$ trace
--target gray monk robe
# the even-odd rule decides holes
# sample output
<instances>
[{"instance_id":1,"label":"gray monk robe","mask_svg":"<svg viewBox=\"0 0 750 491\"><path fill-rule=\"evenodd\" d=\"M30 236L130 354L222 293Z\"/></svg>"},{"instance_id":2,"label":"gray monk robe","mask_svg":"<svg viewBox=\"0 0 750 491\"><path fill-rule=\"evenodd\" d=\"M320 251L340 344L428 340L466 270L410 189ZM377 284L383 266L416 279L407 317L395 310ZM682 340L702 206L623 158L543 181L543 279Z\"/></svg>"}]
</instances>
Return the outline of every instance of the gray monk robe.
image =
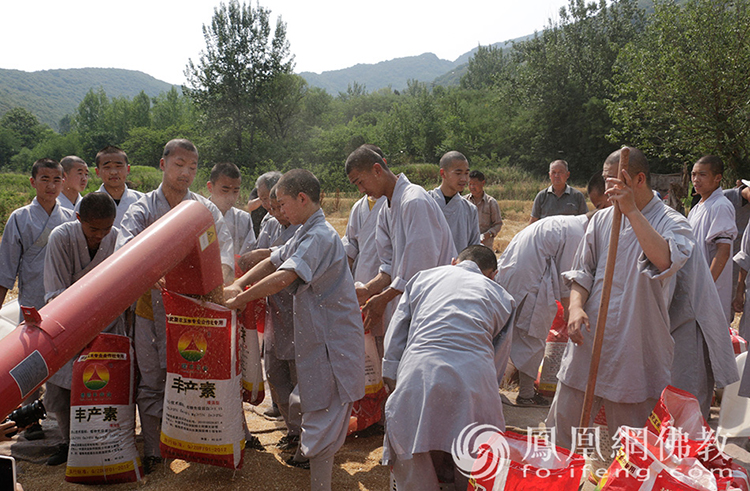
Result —
<instances>
[{"instance_id":1,"label":"gray monk robe","mask_svg":"<svg viewBox=\"0 0 750 491\"><path fill-rule=\"evenodd\" d=\"M49 302L60 294L106 259L113 253L118 235L118 229L113 227L110 233L104 237L92 260L90 256L86 240L79 221L75 220L61 225L55 228L50 235L44 263L44 277L45 301ZM50 378L48 382L67 389L71 388L72 366L72 359ZM125 335L125 327L123 317L119 317L101 332Z\"/></svg>"},{"instance_id":2,"label":"gray monk robe","mask_svg":"<svg viewBox=\"0 0 750 491\"><path fill-rule=\"evenodd\" d=\"M398 291L403 291L407 283L417 272L442 265L447 265L458 255L454 243L449 226L443 214L433 198L420 186L410 183L404 174L399 174L390 202L386 202L378 215L378 228L376 232L376 242L381 271L390 275L392 281L389 286ZM388 323L398 302L397 298L390 302L384 317L384 323Z\"/></svg>"},{"instance_id":3,"label":"gray monk robe","mask_svg":"<svg viewBox=\"0 0 750 491\"><path fill-rule=\"evenodd\" d=\"M695 247L690 257L676 275L675 289L669 310L671 333L675 343L671 384L692 394L699 400L704 417L708 418L714 383L720 388L739 380L731 339L723 308L709 269L701 247Z\"/></svg>"},{"instance_id":4,"label":"gray monk robe","mask_svg":"<svg viewBox=\"0 0 750 491\"><path fill-rule=\"evenodd\" d=\"M45 305L44 290L44 272L45 256L48 239L53 229L64 222L75 220L75 216L72 211L57 204L49 215L34 197L31 203L12 212L5 226L0 245L0 285L12 291L17 277L19 293L18 301L21 306L35 307L38 311ZM24 319L19 308L19 323Z\"/></svg>"},{"instance_id":5,"label":"gray monk robe","mask_svg":"<svg viewBox=\"0 0 750 491\"><path fill-rule=\"evenodd\" d=\"M292 270L300 278L287 288L294 294L294 345L300 397L303 413L327 409L336 390L344 403L357 401L364 396L364 342L361 316L350 271L342 243L337 233L326 221L322 210L318 210L301 226L287 243L272 252L270 260L280 270Z\"/></svg>"},{"instance_id":6,"label":"gray monk robe","mask_svg":"<svg viewBox=\"0 0 750 491\"><path fill-rule=\"evenodd\" d=\"M446 204L445 196L440 188L436 188L428 192L433 197L443 213L450 228L451 232L457 252L460 252L470 245L480 244L480 237L477 208L474 204L465 199L459 194L454 195Z\"/></svg>"},{"instance_id":7,"label":"gray monk robe","mask_svg":"<svg viewBox=\"0 0 750 491\"><path fill-rule=\"evenodd\" d=\"M557 311L557 301L570 295L568 287L562 282L561 273L572 268L576 251L583 236L588 219L585 214L573 216L560 215L545 218L526 227L514 237L498 261L498 271L495 281L506 289L513 297L517 306L511 351L511 359L516 368L530 377L536 376L543 357L548 333Z\"/></svg>"},{"instance_id":8,"label":"gray monk robe","mask_svg":"<svg viewBox=\"0 0 750 491\"><path fill-rule=\"evenodd\" d=\"M750 271L750 235L748 232L749 223L744 230L742 236L740 249L735 253L733 260L736 266L746 271ZM750 339L750 295L748 295L748 289L750 282L746 278L745 287L745 300L743 313L740 319L739 328L739 334L746 340Z\"/></svg>"},{"instance_id":9,"label":"gray monk robe","mask_svg":"<svg viewBox=\"0 0 750 491\"><path fill-rule=\"evenodd\" d=\"M623 217L619 238L616 262L595 395L616 403L638 403L650 398L658 398L663 390L671 381L673 349L668 308L672 292L671 283L677 272L685 263L696 246L690 226L684 217L654 197L642 210L643 215L655 230L667 241L670 250L671 266L661 273L646 257L627 218ZM591 332L582 328L583 344L578 347L569 340L557 378L564 384L580 391L585 391L588 377L592 345L600 301L614 209L610 208L594 214L579 248L573 270L563 273L567 281L577 283L590 292L584 308L592 327Z\"/></svg>"},{"instance_id":10,"label":"gray monk robe","mask_svg":"<svg viewBox=\"0 0 750 491\"><path fill-rule=\"evenodd\" d=\"M413 454L437 450L450 452L453 441L466 426L472 423L491 424L501 429L505 428L499 387L508 359L514 304L512 297L501 287L484 276L474 262L465 261L457 265L438 267L416 274L407 285L386 334L383 376L396 380L396 388L386 402L386 429L383 458L384 464L392 464L395 459L409 460Z\"/></svg>"},{"instance_id":11,"label":"gray monk robe","mask_svg":"<svg viewBox=\"0 0 750 491\"><path fill-rule=\"evenodd\" d=\"M223 216L227 228L232 238L234 254L241 255L251 251L254 247L256 239L252 224L250 213L232 206Z\"/></svg>"}]
</instances>

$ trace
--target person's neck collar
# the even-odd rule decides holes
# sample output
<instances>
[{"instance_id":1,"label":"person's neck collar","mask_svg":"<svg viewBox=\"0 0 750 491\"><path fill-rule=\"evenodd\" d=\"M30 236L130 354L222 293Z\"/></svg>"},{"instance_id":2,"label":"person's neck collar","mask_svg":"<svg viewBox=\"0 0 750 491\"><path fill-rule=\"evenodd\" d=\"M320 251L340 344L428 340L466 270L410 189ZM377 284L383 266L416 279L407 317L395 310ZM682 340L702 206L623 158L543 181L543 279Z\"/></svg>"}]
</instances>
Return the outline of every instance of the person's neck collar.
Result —
<instances>
[{"instance_id":1,"label":"person's neck collar","mask_svg":"<svg viewBox=\"0 0 750 491\"><path fill-rule=\"evenodd\" d=\"M161 189L170 207L173 208L183 201L190 191L188 190L185 192L171 188L166 186L162 183Z\"/></svg>"},{"instance_id":2,"label":"person's neck collar","mask_svg":"<svg viewBox=\"0 0 750 491\"><path fill-rule=\"evenodd\" d=\"M63 188L62 193L71 203L75 205L79 195L79 192L73 189L69 188L68 189L64 189Z\"/></svg>"},{"instance_id":3,"label":"person's neck collar","mask_svg":"<svg viewBox=\"0 0 750 491\"><path fill-rule=\"evenodd\" d=\"M123 195L124 195L127 188L127 186L123 184L121 187L117 188L107 187L109 186L104 185L104 189L113 199L118 200L116 199L121 199Z\"/></svg>"},{"instance_id":4,"label":"person's neck collar","mask_svg":"<svg viewBox=\"0 0 750 491\"><path fill-rule=\"evenodd\" d=\"M706 195L707 196L701 195L701 199L700 202L704 202L706 201L716 193L720 188L720 186L719 186Z\"/></svg>"},{"instance_id":5,"label":"person's neck collar","mask_svg":"<svg viewBox=\"0 0 750 491\"><path fill-rule=\"evenodd\" d=\"M636 206L639 211L644 211L643 210L652 200L655 196L650 188L646 187L636 192L634 197Z\"/></svg>"},{"instance_id":6,"label":"person's neck collar","mask_svg":"<svg viewBox=\"0 0 750 491\"><path fill-rule=\"evenodd\" d=\"M388 200L390 202L394 193L395 188L398 180L401 176L397 176L391 172L384 175L384 194Z\"/></svg>"},{"instance_id":7,"label":"person's neck collar","mask_svg":"<svg viewBox=\"0 0 750 491\"><path fill-rule=\"evenodd\" d=\"M439 188L444 197L448 198L452 198L458 194L458 192L453 191L445 188L447 187L443 183Z\"/></svg>"},{"instance_id":8,"label":"person's neck collar","mask_svg":"<svg viewBox=\"0 0 750 491\"><path fill-rule=\"evenodd\" d=\"M51 215L54 209L58 204L57 199L50 200L44 199L40 201L38 196L34 198L40 206L44 209L47 215Z\"/></svg>"},{"instance_id":9,"label":"person's neck collar","mask_svg":"<svg viewBox=\"0 0 750 491\"><path fill-rule=\"evenodd\" d=\"M561 189L556 189L554 185L549 186L552 188L553 193L557 195L558 197L565 193L566 191L568 186L566 182L565 184L563 184Z\"/></svg>"}]
</instances>

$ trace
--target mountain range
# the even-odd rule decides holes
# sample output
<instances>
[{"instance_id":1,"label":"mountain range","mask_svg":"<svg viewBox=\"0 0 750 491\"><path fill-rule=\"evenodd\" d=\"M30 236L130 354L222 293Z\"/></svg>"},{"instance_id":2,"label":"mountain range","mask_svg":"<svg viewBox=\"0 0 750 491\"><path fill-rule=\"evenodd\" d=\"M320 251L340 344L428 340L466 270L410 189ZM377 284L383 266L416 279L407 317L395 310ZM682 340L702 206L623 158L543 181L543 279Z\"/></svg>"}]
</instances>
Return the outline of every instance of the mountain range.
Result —
<instances>
[{"instance_id":1,"label":"mountain range","mask_svg":"<svg viewBox=\"0 0 750 491\"><path fill-rule=\"evenodd\" d=\"M14 107L22 107L29 110L42 122L58 130L60 119L73 113L84 96L91 89L96 90L101 87L109 97L123 97L132 98L142 90L151 98L171 89L172 85L139 71L111 68L82 68L78 69L59 69L31 72L9 69L0 69L0 116ZM417 56L398 58L374 64L358 64L348 68L319 73L303 72L299 74L312 86L321 87L335 97L340 92L346 92L349 85L356 83L363 86L369 92L388 87L397 90L405 89L409 80L450 85L457 84L476 48L451 61L439 59L434 53L427 53ZM509 41L495 44L500 47L508 45Z\"/></svg>"}]
</instances>

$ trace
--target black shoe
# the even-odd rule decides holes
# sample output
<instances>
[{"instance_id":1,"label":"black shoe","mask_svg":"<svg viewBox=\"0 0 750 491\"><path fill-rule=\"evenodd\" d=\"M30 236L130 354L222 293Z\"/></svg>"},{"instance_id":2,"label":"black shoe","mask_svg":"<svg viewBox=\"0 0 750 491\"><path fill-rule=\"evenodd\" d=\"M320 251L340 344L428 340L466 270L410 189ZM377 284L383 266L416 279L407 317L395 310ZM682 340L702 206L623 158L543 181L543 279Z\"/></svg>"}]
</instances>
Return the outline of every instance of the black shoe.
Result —
<instances>
[{"instance_id":1,"label":"black shoe","mask_svg":"<svg viewBox=\"0 0 750 491\"><path fill-rule=\"evenodd\" d=\"M288 459L285 460L286 464L290 466L309 470L310 468L310 464L309 459L305 459L304 461L296 461L293 456Z\"/></svg>"},{"instance_id":2,"label":"black shoe","mask_svg":"<svg viewBox=\"0 0 750 491\"><path fill-rule=\"evenodd\" d=\"M515 405L523 407L550 407L550 401L545 398L536 392L532 398L525 398L517 397Z\"/></svg>"},{"instance_id":3,"label":"black shoe","mask_svg":"<svg viewBox=\"0 0 750 491\"><path fill-rule=\"evenodd\" d=\"M160 457L154 456L146 456L143 460L143 466L145 474L149 474L156 470L158 465L162 464L164 460Z\"/></svg>"},{"instance_id":4,"label":"black shoe","mask_svg":"<svg viewBox=\"0 0 750 491\"><path fill-rule=\"evenodd\" d=\"M288 434L284 436L277 442L276 447L284 451L296 451L299 444L299 435L290 435Z\"/></svg>"},{"instance_id":5,"label":"black shoe","mask_svg":"<svg viewBox=\"0 0 750 491\"><path fill-rule=\"evenodd\" d=\"M263 412L263 415L266 419L271 420L277 420L281 419L282 416L276 404L272 404L272 406L267 409Z\"/></svg>"},{"instance_id":6,"label":"black shoe","mask_svg":"<svg viewBox=\"0 0 750 491\"><path fill-rule=\"evenodd\" d=\"M24 432L24 436L27 440L31 441L36 440L40 440L45 438L45 435L40 423L37 422L28 427Z\"/></svg>"},{"instance_id":7,"label":"black shoe","mask_svg":"<svg viewBox=\"0 0 750 491\"><path fill-rule=\"evenodd\" d=\"M60 444L57 448L56 452L47 459L46 465L51 466L56 466L62 464L66 462L68 457L68 451L69 447L68 444Z\"/></svg>"},{"instance_id":8,"label":"black shoe","mask_svg":"<svg viewBox=\"0 0 750 491\"><path fill-rule=\"evenodd\" d=\"M266 449L265 448L258 438L259 437L257 437L253 435L246 435L246 448L248 448L262 451Z\"/></svg>"}]
</instances>

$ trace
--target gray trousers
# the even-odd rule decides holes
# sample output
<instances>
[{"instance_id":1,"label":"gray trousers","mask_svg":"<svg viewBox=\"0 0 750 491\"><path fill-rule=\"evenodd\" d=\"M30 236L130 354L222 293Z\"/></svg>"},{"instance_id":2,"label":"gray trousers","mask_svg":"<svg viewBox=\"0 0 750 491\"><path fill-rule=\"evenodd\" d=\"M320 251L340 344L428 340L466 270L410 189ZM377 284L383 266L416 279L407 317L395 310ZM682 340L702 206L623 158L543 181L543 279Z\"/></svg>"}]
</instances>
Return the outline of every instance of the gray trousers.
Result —
<instances>
[{"instance_id":1,"label":"gray trousers","mask_svg":"<svg viewBox=\"0 0 750 491\"><path fill-rule=\"evenodd\" d=\"M140 375L136 396L141 424L141 429L144 440L144 456L161 456L159 446L164 395L166 380L166 316L159 291L152 290L152 302L155 321L136 316L134 340L136 358Z\"/></svg>"},{"instance_id":2,"label":"gray trousers","mask_svg":"<svg viewBox=\"0 0 750 491\"><path fill-rule=\"evenodd\" d=\"M264 362L267 379L269 383L273 400L277 405L287 426L288 434L294 436L299 436L301 432L301 422L302 416L299 405L290 406L290 397L297 383L296 365L295 360L281 360L276 357L272 350L266 350L264 356Z\"/></svg>"},{"instance_id":3,"label":"gray trousers","mask_svg":"<svg viewBox=\"0 0 750 491\"><path fill-rule=\"evenodd\" d=\"M549 413L545 422L547 428L556 427L556 445L569 449L572 445L572 429L580 426L580 421L585 393L559 382ZM603 404L605 410L608 428L610 436L615 437L620 426L627 426L641 428L645 426L648 418L659 399L651 398L639 403L620 403L607 400L600 397L594 397L591 414L591 421L587 426L592 426L593 420Z\"/></svg>"},{"instance_id":4,"label":"gray trousers","mask_svg":"<svg viewBox=\"0 0 750 491\"><path fill-rule=\"evenodd\" d=\"M300 440L300 452L310 460L311 480L311 490L316 491L330 491L334 455L343 444L345 440L353 404L352 402L343 403L334 383L334 393L329 407L316 411L302 412L302 420ZM290 397L290 407L296 406L300 407L299 390L296 386Z\"/></svg>"},{"instance_id":5,"label":"gray trousers","mask_svg":"<svg viewBox=\"0 0 750 491\"><path fill-rule=\"evenodd\" d=\"M697 398L704 418L708 420L710 413L710 409L714 386L714 379L709 357L708 350L702 331L696 322L688 322L677 327L671 334L674 340L674 356L673 360L671 384L678 388L689 392Z\"/></svg>"}]
</instances>

